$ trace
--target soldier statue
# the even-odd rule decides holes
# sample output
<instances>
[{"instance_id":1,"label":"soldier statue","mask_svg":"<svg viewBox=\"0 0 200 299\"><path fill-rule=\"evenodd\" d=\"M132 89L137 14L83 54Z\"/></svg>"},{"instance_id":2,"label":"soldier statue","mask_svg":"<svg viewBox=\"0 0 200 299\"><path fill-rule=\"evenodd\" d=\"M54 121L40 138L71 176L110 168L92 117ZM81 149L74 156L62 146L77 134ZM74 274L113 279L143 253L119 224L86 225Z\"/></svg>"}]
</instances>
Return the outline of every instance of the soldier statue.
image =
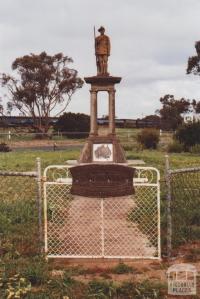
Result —
<instances>
[{"instance_id":1,"label":"soldier statue","mask_svg":"<svg viewBox=\"0 0 200 299\"><path fill-rule=\"evenodd\" d=\"M101 76L109 76L108 69L108 57L110 54L110 40L108 36L104 34L105 32L105 28L101 26L98 30L99 33L100 31L100 35L95 38L95 50L97 69L97 75Z\"/></svg>"}]
</instances>

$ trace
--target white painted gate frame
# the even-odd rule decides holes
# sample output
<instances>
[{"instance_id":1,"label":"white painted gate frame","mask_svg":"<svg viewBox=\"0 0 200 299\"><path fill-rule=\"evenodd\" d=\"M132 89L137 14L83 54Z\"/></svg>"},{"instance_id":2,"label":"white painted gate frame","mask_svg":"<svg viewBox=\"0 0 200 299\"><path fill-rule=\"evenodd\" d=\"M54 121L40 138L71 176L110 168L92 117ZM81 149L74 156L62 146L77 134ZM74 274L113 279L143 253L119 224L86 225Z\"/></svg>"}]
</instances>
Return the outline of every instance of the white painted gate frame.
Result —
<instances>
[{"instance_id":1,"label":"white painted gate frame","mask_svg":"<svg viewBox=\"0 0 200 299\"><path fill-rule=\"evenodd\" d=\"M135 187L140 186L152 187L153 186L157 188L157 245L158 243L157 252L158 252L157 256L143 256L145 257L137 256L110 256L104 255L104 227L103 223L104 215L104 208L103 204L104 200L102 197L101 202L101 213L102 229L101 233L102 247L102 255L99 256L87 255L82 256L78 255L48 255L48 230L47 207L47 202L48 200L46 190L46 185L65 185L72 186L72 180L70 176L70 168L73 166L67 165L52 165L45 168L44 173L43 179L44 183L44 231L45 251L46 256L47 254L47 258L104 258L131 259L143 259L141 258L148 259L161 259L161 240L160 217L160 173L157 168L151 167L145 167L131 166L139 172L139 177L133 179ZM67 177L63 178L59 178L54 181L48 181L47 176L48 171L52 169L61 169L66 171ZM155 184L153 183L146 178L140 176L141 173L146 171L155 172L157 176Z\"/></svg>"}]
</instances>

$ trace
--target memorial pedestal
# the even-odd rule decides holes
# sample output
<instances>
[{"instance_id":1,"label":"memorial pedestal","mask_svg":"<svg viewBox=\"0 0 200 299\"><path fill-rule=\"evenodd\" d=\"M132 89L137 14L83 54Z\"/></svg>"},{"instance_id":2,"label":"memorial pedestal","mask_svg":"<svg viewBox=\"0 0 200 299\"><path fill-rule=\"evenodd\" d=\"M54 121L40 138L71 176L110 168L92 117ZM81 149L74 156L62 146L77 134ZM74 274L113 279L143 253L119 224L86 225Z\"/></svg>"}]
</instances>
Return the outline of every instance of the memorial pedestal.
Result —
<instances>
[{"instance_id":1,"label":"memorial pedestal","mask_svg":"<svg viewBox=\"0 0 200 299\"><path fill-rule=\"evenodd\" d=\"M91 105L90 135L87 140L79 159L79 163L107 162L122 163L126 163L125 154L116 136L115 131L115 85L121 81L121 77L105 76L94 76L92 77L86 77L85 79L86 83L91 84L91 88L90 92L91 96ZM98 92L102 91L108 92L109 102L109 123L108 132L106 136L98 136L97 113L97 98ZM111 152L109 157L108 152ZM99 147L99 153L97 152Z\"/></svg>"},{"instance_id":2,"label":"memorial pedestal","mask_svg":"<svg viewBox=\"0 0 200 299\"><path fill-rule=\"evenodd\" d=\"M105 76L94 76L92 77L86 77L85 82L91 85L90 94L90 105L91 109L90 116L90 134L81 153L77 166L72 167L71 170L73 181L71 192L72 194L76 195L92 197L109 197L129 195L134 194L133 181L134 169L126 165L126 160L124 151L115 133L115 85L121 81L121 77ZM109 101L108 105L109 109L109 123L107 135L103 136L98 134L97 114L97 94L102 91L107 92Z\"/></svg>"}]
</instances>

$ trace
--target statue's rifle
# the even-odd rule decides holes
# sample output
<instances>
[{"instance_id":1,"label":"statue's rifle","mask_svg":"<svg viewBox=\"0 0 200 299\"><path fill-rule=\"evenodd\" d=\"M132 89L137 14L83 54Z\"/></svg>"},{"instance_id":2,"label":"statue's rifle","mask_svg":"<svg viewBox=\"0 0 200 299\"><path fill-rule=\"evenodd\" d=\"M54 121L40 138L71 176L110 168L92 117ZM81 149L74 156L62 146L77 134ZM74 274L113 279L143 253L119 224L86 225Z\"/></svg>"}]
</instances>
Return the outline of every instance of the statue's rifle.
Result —
<instances>
[{"instance_id":1,"label":"statue's rifle","mask_svg":"<svg viewBox=\"0 0 200 299\"><path fill-rule=\"evenodd\" d=\"M96 34L95 25L94 27L94 43L95 49L96 63L98 69L98 62L96 52Z\"/></svg>"}]
</instances>

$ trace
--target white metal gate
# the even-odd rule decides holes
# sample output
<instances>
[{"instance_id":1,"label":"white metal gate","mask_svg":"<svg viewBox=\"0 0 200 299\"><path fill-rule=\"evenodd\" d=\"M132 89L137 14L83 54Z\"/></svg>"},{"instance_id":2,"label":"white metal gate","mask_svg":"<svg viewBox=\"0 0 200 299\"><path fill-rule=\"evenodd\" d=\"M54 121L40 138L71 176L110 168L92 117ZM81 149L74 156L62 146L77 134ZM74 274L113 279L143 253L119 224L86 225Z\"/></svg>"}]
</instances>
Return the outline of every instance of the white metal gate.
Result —
<instances>
[{"instance_id":1,"label":"white metal gate","mask_svg":"<svg viewBox=\"0 0 200 299\"><path fill-rule=\"evenodd\" d=\"M48 258L59 258L63 257L70 258L144 258L160 259L160 176L158 169L151 167L135 167L136 173L134 180L135 194L130 196L105 198L90 198L78 196L71 196L70 191L72 181L70 173L70 166L60 166L54 165L46 168L44 172L44 208L45 242L45 250Z\"/></svg>"}]
</instances>

